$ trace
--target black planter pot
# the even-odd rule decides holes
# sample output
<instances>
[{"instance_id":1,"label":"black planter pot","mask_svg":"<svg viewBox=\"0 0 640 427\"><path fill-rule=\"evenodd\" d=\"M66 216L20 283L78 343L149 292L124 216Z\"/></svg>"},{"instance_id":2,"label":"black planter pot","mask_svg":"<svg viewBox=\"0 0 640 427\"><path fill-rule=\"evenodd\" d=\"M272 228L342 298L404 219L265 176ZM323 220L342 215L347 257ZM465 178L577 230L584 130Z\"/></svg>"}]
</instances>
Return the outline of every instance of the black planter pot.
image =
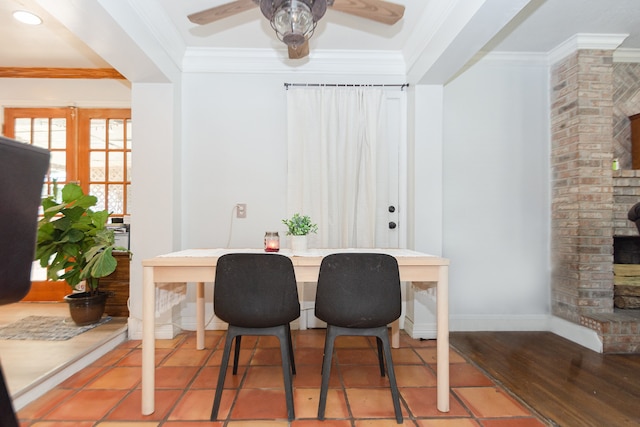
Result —
<instances>
[{"instance_id":1,"label":"black planter pot","mask_svg":"<svg viewBox=\"0 0 640 427\"><path fill-rule=\"evenodd\" d=\"M75 324L79 326L83 326L97 323L103 316L108 295L107 293L98 291L98 292L92 294L88 292L74 293L64 297L65 301L68 302L71 317Z\"/></svg>"}]
</instances>

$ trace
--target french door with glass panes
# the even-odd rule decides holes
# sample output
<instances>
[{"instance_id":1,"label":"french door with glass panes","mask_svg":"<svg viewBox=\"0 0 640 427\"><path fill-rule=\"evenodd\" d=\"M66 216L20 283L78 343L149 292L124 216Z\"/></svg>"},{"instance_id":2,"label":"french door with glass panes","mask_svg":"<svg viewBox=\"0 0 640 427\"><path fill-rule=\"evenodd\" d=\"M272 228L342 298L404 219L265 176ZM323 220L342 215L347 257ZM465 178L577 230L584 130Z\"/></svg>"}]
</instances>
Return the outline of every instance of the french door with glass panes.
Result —
<instances>
[{"instance_id":1,"label":"french door with glass panes","mask_svg":"<svg viewBox=\"0 0 640 427\"><path fill-rule=\"evenodd\" d=\"M85 109L71 107L67 108L5 108L4 134L8 137L49 150L51 154L50 167L43 186L43 196L53 193L54 184L60 188L67 182L78 182L85 192L99 198L95 210L107 209L114 218L123 217L129 214L130 201L131 151L131 115L129 109ZM46 273L35 264L32 274L32 288L24 300L39 301L58 301L69 292L69 286L64 282L54 283L46 281Z\"/></svg>"}]
</instances>

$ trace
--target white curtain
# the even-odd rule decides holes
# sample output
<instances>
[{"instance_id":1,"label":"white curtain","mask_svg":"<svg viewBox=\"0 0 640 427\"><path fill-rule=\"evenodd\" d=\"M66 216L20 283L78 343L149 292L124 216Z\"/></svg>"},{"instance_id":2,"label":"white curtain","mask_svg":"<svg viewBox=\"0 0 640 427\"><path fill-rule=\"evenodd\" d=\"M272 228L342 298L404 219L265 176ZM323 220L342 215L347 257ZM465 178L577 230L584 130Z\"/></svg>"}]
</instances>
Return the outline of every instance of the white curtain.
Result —
<instances>
[{"instance_id":1,"label":"white curtain","mask_svg":"<svg viewBox=\"0 0 640 427\"><path fill-rule=\"evenodd\" d=\"M379 173L378 157L387 154L380 148L387 146L383 143L386 133L386 118L384 96L384 89L375 87L291 87L287 90L288 116L288 216L297 212L310 217L319 227L317 236L310 235L310 247L374 247L376 227L376 187Z\"/></svg>"}]
</instances>

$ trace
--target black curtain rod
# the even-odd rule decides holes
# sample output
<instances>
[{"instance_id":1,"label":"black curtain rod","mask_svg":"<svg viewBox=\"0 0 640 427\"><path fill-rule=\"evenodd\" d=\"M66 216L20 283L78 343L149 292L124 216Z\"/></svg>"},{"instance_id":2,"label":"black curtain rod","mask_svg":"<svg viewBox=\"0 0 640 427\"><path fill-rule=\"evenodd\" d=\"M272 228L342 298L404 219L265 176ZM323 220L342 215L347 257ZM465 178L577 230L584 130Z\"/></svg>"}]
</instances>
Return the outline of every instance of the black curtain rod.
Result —
<instances>
[{"instance_id":1,"label":"black curtain rod","mask_svg":"<svg viewBox=\"0 0 640 427\"><path fill-rule=\"evenodd\" d=\"M328 84L306 83L283 83L287 91L290 86L297 87L299 86L304 87L398 87L402 90L410 85L408 83L402 84Z\"/></svg>"}]
</instances>

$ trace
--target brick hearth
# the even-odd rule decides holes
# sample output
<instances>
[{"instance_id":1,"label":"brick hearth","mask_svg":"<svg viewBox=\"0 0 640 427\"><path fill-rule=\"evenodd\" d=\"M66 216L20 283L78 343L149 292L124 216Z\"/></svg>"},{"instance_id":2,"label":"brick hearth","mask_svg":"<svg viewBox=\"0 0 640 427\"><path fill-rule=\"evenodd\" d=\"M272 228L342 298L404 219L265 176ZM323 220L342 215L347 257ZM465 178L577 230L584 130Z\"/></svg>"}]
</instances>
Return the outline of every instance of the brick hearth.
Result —
<instances>
[{"instance_id":1,"label":"brick hearth","mask_svg":"<svg viewBox=\"0 0 640 427\"><path fill-rule=\"evenodd\" d=\"M596 314L581 316L580 324L596 331L602 340L604 353L640 353L640 310L628 310L614 309L613 313Z\"/></svg>"}]
</instances>

